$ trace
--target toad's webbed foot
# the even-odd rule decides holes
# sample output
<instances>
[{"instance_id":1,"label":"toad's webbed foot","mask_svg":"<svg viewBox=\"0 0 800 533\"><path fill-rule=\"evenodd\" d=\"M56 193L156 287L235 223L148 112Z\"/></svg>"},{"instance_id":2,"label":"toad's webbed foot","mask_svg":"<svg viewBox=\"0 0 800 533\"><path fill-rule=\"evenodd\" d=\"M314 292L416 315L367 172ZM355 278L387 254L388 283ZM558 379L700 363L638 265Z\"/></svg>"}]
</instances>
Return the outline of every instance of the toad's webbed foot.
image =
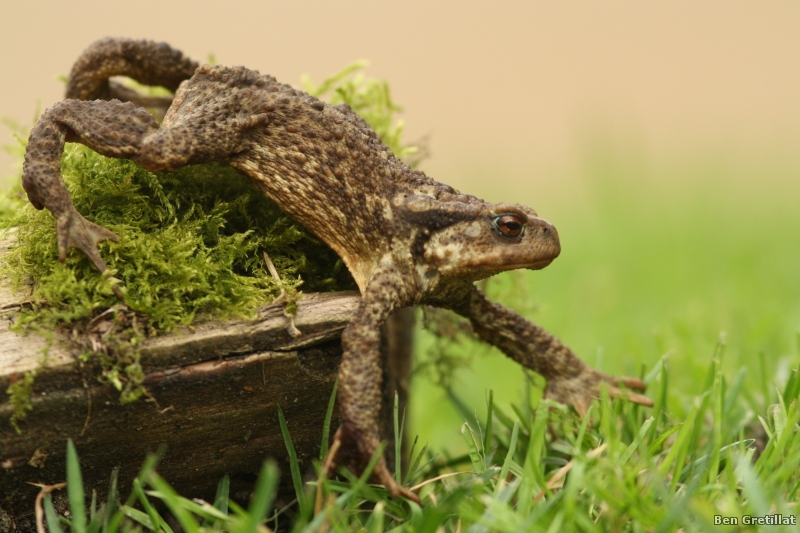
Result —
<instances>
[{"instance_id":1,"label":"toad's webbed foot","mask_svg":"<svg viewBox=\"0 0 800 533\"><path fill-rule=\"evenodd\" d=\"M344 423L336 432L333 439L333 445L323 464L323 474L329 478L333 476L339 466L344 466L357 473L361 473L373 458L373 456L380 448L376 435L362 435L356 430L350 429ZM397 482L389 470L384 457L380 456L373 470L371 477L376 483L384 485L392 497L396 498L401 496L416 503L421 503L419 496Z\"/></svg>"},{"instance_id":2,"label":"toad's webbed foot","mask_svg":"<svg viewBox=\"0 0 800 533\"><path fill-rule=\"evenodd\" d=\"M584 415L592 401L600 396L600 387L603 382L609 384L609 393L612 398L622 398L641 405L652 406L653 402L646 396L625 390L620 387L642 391L646 388L643 382L635 378L617 378L609 376L586 365L567 347L551 334L518 314L489 300L476 288L472 287L463 300L452 306L453 310L469 319L475 331L481 339L496 346L515 361L545 377L547 383L545 391L546 397L574 407L579 414Z\"/></svg>"},{"instance_id":3,"label":"toad's webbed foot","mask_svg":"<svg viewBox=\"0 0 800 533\"><path fill-rule=\"evenodd\" d=\"M572 406L581 416L585 415L592 401L600 396L601 384L607 383L610 398L622 398L637 404L652 407L654 403L648 397L625 389L644 391L647 387L640 379L626 377L616 378L602 373L582 363L582 366L577 374L573 376L553 376L548 379L545 390L545 397Z\"/></svg>"},{"instance_id":4,"label":"toad's webbed foot","mask_svg":"<svg viewBox=\"0 0 800 533\"><path fill-rule=\"evenodd\" d=\"M73 208L58 216L57 223L57 237L59 256L59 261L65 261L68 247L77 248L85 254L100 273L106 272L107 267L98 250L97 243L106 240L119 243L119 237L113 232L87 220ZM114 284L111 289L119 299L123 299L123 294L118 285Z\"/></svg>"}]
</instances>

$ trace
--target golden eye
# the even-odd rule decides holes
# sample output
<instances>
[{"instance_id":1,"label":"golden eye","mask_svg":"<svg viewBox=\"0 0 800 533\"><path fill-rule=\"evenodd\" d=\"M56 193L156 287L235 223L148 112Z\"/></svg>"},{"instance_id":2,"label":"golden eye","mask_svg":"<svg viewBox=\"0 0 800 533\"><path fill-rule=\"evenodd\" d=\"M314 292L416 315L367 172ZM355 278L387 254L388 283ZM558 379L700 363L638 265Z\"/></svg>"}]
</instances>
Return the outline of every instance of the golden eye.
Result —
<instances>
[{"instance_id":1,"label":"golden eye","mask_svg":"<svg viewBox=\"0 0 800 533\"><path fill-rule=\"evenodd\" d=\"M523 223L520 217L513 215L502 215L494 219L495 226L503 236L511 238L519 236L522 233Z\"/></svg>"}]
</instances>

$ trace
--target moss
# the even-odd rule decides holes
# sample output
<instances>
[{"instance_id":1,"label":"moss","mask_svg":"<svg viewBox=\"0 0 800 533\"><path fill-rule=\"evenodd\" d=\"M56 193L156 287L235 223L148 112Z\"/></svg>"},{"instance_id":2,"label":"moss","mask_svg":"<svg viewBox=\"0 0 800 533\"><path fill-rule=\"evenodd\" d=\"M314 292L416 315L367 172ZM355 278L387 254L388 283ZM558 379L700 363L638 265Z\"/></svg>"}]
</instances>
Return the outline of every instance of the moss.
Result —
<instances>
[{"instance_id":1,"label":"moss","mask_svg":"<svg viewBox=\"0 0 800 533\"><path fill-rule=\"evenodd\" d=\"M103 158L82 145L69 145L61 168L77 210L93 221L119 234L120 243L102 243L99 247L112 275L124 281L126 306L149 317L150 324L159 331L169 331L177 325L190 323L199 312L223 316L249 316L268 298L277 296L279 289L267 271L260 253L267 251L284 277L302 281L312 290L330 290L351 286L341 262L331 251L289 218L249 184L248 180L230 167L217 164L188 166L175 173L152 174L130 161ZM95 311L118 303L111 290L110 276L100 276L82 252L71 249L64 264L57 262L55 221L50 212L25 205L10 222L17 227L17 246L7 255L7 265L15 285L30 275L37 285L33 298L42 302L55 322L68 322L92 316Z\"/></svg>"},{"instance_id":2,"label":"moss","mask_svg":"<svg viewBox=\"0 0 800 533\"><path fill-rule=\"evenodd\" d=\"M4 184L9 180L14 179L13 185L0 192L0 227L4 227L9 219L12 218L19 209L28 202L19 178L22 172L22 163L25 155L28 133L28 129L9 119L0 119L0 122L12 132L11 137L16 141L3 146L2 149L11 155L17 160L14 166L14 174L6 176L4 174L2 180ZM40 115L38 108L34 116Z\"/></svg>"},{"instance_id":3,"label":"moss","mask_svg":"<svg viewBox=\"0 0 800 533\"><path fill-rule=\"evenodd\" d=\"M282 293L289 296L287 313L293 313L299 286L314 292L356 288L341 260L329 248L288 217L250 184L249 179L223 164L192 165L173 173L154 174L127 160L105 158L82 145L68 144L62 160L62 174L78 211L88 219L119 234L120 243L101 242L99 248L110 269L101 276L79 250L70 250L64 263L57 262L55 218L46 210L38 211L27 203L16 211L6 207L3 227L16 229L16 244L7 255L1 271L17 286L33 284L32 306L22 311L15 326L19 332L60 330L80 333L71 337L84 346L83 362L100 365L103 380L120 389L122 401L132 401L145 393L137 348L144 338L191 323L199 316L251 318L257 309ZM330 96L334 103L347 102L369 122L395 152L405 156L417 150L399 144L403 125L392 118L400 108L391 101L387 84L356 73L365 64L357 63L312 90L318 97ZM33 384L33 372L7 390L15 409L12 424L25 417ZM125 289L124 306L115 298L111 287L119 281ZM269 273L262 254L267 253L281 276L276 280ZM21 193L18 185L13 196Z\"/></svg>"},{"instance_id":4,"label":"moss","mask_svg":"<svg viewBox=\"0 0 800 533\"><path fill-rule=\"evenodd\" d=\"M24 419L28 412L33 409L30 398L33 391L33 385L37 370L26 372L16 379L12 381L7 390L10 402L14 408L10 422L13 428L17 433L21 432L17 422Z\"/></svg>"}]
</instances>

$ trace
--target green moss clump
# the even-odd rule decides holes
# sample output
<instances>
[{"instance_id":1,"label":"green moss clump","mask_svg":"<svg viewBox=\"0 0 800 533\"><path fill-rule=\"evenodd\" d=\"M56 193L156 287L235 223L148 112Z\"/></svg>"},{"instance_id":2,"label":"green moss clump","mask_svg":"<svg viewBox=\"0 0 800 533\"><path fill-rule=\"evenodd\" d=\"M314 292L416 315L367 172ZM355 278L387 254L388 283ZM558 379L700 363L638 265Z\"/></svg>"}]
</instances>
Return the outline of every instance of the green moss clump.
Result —
<instances>
[{"instance_id":1,"label":"green moss clump","mask_svg":"<svg viewBox=\"0 0 800 533\"><path fill-rule=\"evenodd\" d=\"M106 158L81 145L68 144L62 160L62 174L77 210L88 219L119 234L120 243L103 242L98 247L110 269L102 277L80 251L71 249L64 264L57 261L55 218L46 210L38 211L27 203L1 222L5 228L15 228L16 244L5 258L2 271L17 286L33 284L32 305L21 312L16 326L19 331L67 331L80 333L71 337L86 340L83 361L100 364L104 380L119 388L123 402L136 399L144 392L137 348L143 338L189 324L200 315L219 317L248 317L282 292L295 294L299 286L315 292L356 288L342 261L329 248L288 217L235 170L222 164L193 165L172 173L152 174L128 160ZM401 125L392 120L399 107L391 102L386 83L352 75L364 65L359 63L323 83L314 93L320 96L332 92L337 102L347 102L382 134L390 148L403 155L417 151L400 145ZM33 373L22 380L26 387L8 391L17 409L12 424L24 416L33 384ZM270 256L282 278L276 281L269 273L262 254ZM121 283L126 293L123 307L112 292L113 283ZM103 335L91 335L102 328ZM98 329L98 320L106 325Z\"/></svg>"},{"instance_id":2,"label":"green moss clump","mask_svg":"<svg viewBox=\"0 0 800 533\"><path fill-rule=\"evenodd\" d=\"M152 327L159 331L168 331L180 324L189 324L199 312L220 316L247 316L280 290L268 273L261 254L266 250L283 276L314 290L330 290L351 286L341 261L326 247L278 209L234 169L220 164L194 165L176 172L154 175L130 161L105 158L81 145L68 145L61 168L76 209L92 221L118 233L121 242L99 244L112 276L122 280L126 293L125 304L131 309L147 316ZM15 285L30 277L34 279L38 312L25 317L39 321L47 317L54 324L91 317L95 311L118 303L111 290L113 280L99 274L83 253L71 249L64 264L57 262L55 220L47 210L38 211L26 204L10 222L17 227L17 246L7 255L7 268Z\"/></svg>"},{"instance_id":3,"label":"green moss clump","mask_svg":"<svg viewBox=\"0 0 800 533\"><path fill-rule=\"evenodd\" d=\"M12 426L18 434L20 430L18 425L18 421L24 419L28 412L33 409L30 398L33 391L33 385L37 371L30 371L24 373L10 384L7 390L9 396L9 400L14 409L10 421Z\"/></svg>"}]
</instances>

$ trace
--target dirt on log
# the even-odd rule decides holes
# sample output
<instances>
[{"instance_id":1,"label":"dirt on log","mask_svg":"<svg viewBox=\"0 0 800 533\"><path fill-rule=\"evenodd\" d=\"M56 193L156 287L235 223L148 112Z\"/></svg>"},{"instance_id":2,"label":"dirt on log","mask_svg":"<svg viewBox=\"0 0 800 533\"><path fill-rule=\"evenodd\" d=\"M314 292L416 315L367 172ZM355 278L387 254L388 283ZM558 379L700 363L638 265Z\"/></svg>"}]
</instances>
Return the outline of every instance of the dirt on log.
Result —
<instances>
[{"instance_id":1,"label":"dirt on log","mask_svg":"<svg viewBox=\"0 0 800 533\"><path fill-rule=\"evenodd\" d=\"M212 500L218 481L227 473L231 478L231 497L246 502L263 461L270 456L281 465L281 500L288 502L294 497L288 466L288 457L278 422L278 405L282 408L305 476L313 476L312 461L319 456L323 422L341 357L340 335L360 301L356 292L306 294L299 300L295 322L302 335L293 338L287 330L288 322L280 306L265 307L255 321L208 321L146 342L140 352L149 397L123 406L116 390L97 381L97 375L82 365L68 342L53 343L42 366L47 340L33 335L21 336L9 330L21 297L0 286L0 392L26 372L38 368L32 399L33 409L20 424L21 434L15 433L9 422L13 409L5 393L0 400L0 531L25 531L32 525L36 488L28 482L53 484L65 481L66 438L75 441L89 500L94 489L100 501L105 498L112 469L119 468L119 490L125 494L147 454L165 447L157 472L185 496ZM385 440L392 440L392 407L396 390L400 397L401 409L405 409L413 313L405 309L391 318L384 329L384 403L381 414ZM331 436L338 424L338 410L334 411Z\"/></svg>"}]
</instances>

